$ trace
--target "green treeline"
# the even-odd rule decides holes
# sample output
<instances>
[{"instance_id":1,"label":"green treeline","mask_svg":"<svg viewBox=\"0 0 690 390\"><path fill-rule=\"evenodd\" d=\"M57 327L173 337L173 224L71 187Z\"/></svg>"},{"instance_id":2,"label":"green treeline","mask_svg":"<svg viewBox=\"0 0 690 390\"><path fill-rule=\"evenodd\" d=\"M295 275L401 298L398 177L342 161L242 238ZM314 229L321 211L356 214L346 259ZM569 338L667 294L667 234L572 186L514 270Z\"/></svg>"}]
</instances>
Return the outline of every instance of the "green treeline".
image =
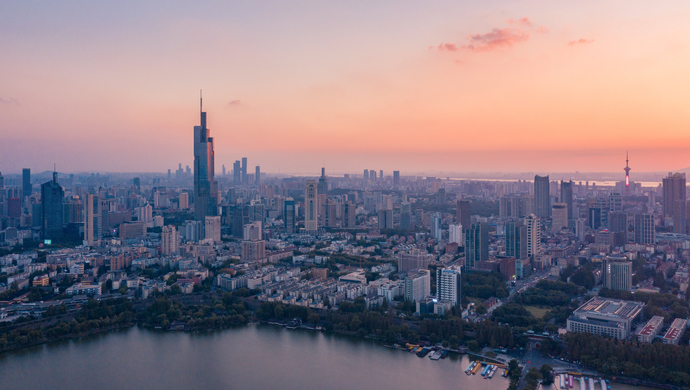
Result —
<instances>
[{"instance_id":1,"label":"green treeline","mask_svg":"<svg viewBox=\"0 0 690 390\"><path fill-rule=\"evenodd\" d=\"M682 386L690 386L690 349L686 346L681 346L659 343L641 343L634 341L617 340L587 333L567 333L564 338L567 345L567 357L574 361L579 361L582 365L593 368L599 372L610 375L623 375L663 383L667 383Z\"/></svg>"}]
</instances>

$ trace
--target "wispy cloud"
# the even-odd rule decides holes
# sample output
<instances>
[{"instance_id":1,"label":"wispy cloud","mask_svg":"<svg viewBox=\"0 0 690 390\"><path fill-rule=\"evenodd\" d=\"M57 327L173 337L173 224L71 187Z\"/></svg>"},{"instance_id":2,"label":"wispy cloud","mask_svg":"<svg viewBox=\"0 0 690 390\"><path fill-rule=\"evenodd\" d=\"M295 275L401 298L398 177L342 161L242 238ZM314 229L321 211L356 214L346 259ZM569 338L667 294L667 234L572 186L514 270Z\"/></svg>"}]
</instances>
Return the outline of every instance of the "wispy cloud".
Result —
<instances>
[{"instance_id":1,"label":"wispy cloud","mask_svg":"<svg viewBox=\"0 0 690 390\"><path fill-rule=\"evenodd\" d=\"M242 104L241 100L233 100L229 102L229 105L240 105Z\"/></svg>"},{"instance_id":2,"label":"wispy cloud","mask_svg":"<svg viewBox=\"0 0 690 390\"><path fill-rule=\"evenodd\" d=\"M526 41L530 39L530 33L534 32L539 33L547 33L549 30L544 27L535 28L533 22L527 17L516 19L510 19L506 22L510 27L496 27L485 33L471 34L467 36L464 43L457 44L453 43L442 43L437 46L430 46L430 48L435 48L440 51L455 51L464 50L478 52L483 52L490 51L502 48L509 48L518 43Z\"/></svg>"},{"instance_id":3,"label":"wispy cloud","mask_svg":"<svg viewBox=\"0 0 690 390\"><path fill-rule=\"evenodd\" d=\"M592 39L585 39L581 38L581 39L569 42L568 45L569 46L573 46L579 44L585 44L594 42L594 40Z\"/></svg>"},{"instance_id":4,"label":"wispy cloud","mask_svg":"<svg viewBox=\"0 0 690 390\"><path fill-rule=\"evenodd\" d=\"M12 98L5 99L0 97L0 104L5 105L14 105L18 106L20 105L18 101L16 99Z\"/></svg>"}]
</instances>

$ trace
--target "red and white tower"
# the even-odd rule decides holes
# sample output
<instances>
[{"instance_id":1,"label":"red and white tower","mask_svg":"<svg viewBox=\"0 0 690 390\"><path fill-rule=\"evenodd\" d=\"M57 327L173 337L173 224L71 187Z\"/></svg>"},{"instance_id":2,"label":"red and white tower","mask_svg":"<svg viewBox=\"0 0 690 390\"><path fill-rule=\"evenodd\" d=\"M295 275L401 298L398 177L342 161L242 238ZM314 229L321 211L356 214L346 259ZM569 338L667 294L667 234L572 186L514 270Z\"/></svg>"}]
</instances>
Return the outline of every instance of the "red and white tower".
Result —
<instances>
[{"instance_id":1,"label":"red and white tower","mask_svg":"<svg viewBox=\"0 0 690 390\"><path fill-rule=\"evenodd\" d=\"M629 194L629 173L631 169L628 165L628 153L626 150L626 167L624 168L625 174L625 191L626 195Z\"/></svg>"}]
</instances>

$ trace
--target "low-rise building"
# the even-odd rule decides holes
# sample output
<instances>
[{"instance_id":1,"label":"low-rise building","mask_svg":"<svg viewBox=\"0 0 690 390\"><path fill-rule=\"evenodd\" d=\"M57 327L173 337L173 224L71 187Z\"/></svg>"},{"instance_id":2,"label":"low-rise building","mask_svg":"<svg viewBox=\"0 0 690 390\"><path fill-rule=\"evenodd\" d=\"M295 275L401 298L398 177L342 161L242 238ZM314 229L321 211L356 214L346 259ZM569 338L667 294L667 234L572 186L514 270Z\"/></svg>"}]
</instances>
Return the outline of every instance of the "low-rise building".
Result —
<instances>
[{"instance_id":1,"label":"low-rise building","mask_svg":"<svg viewBox=\"0 0 690 390\"><path fill-rule=\"evenodd\" d=\"M596 297L594 297L578 308L573 313L567 320L567 330L570 332L583 332L601 335L607 335L619 339L626 339L630 334L632 323L639 315L644 307L644 303Z\"/></svg>"},{"instance_id":2,"label":"low-rise building","mask_svg":"<svg viewBox=\"0 0 690 390\"><path fill-rule=\"evenodd\" d=\"M682 319L676 318L673 322L668 330L663 337L663 343L668 344L672 344L677 345L682 337L686 329L687 325L687 319Z\"/></svg>"},{"instance_id":3,"label":"low-rise building","mask_svg":"<svg viewBox=\"0 0 690 390\"><path fill-rule=\"evenodd\" d=\"M662 328L664 318L660 316L653 316L647 323L642 330L638 333L638 340L641 342L651 343Z\"/></svg>"}]
</instances>

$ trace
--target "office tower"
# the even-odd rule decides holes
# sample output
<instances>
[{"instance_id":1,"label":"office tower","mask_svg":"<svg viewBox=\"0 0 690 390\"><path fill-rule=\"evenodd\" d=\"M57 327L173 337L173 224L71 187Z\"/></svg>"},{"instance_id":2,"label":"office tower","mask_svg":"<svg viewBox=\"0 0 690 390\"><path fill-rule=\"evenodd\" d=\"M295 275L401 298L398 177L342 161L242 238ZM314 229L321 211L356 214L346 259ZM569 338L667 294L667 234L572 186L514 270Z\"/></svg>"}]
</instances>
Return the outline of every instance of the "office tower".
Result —
<instances>
[{"instance_id":1,"label":"office tower","mask_svg":"<svg viewBox=\"0 0 690 390\"><path fill-rule=\"evenodd\" d=\"M530 257L535 256L541 253L541 229L540 218L532 214L525 218L525 224L527 228L527 256Z\"/></svg>"},{"instance_id":2,"label":"office tower","mask_svg":"<svg viewBox=\"0 0 690 390\"><path fill-rule=\"evenodd\" d=\"M384 179L384 175L383 170L380 170L379 173L379 179L382 180Z\"/></svg>"},{"instance_id":3,"label":"office tower","mask_svg":"<svg viewBox=\"0 0 690 390\"><path fill-rule=\"evenodd\" d=\"M393 210L389 209L382 209L378 211L378 228L381 229L392 229L393 227Z\"/></svg>"},{"instance_id":4,"label":"office tower","mask_svg":"<svg viewBox=\"0 0 690 390\"><path fill-rule=\"evenodd\" d=\"M221 240L221 227L220 216L205 216L205 222L204 239L212 239L215 243L219 243Z\"/></svg>"},{"instance_id":5,"label":"office tower","mask_svg":"<svg viewBox=\"0 0 690 390\"><path fill-rule=\"evenodd\" d=\"M674 174L662 179L663 185L663 212L665 217L673 218L673 233L685 233L685 221L687 204L686 201L686 178L680 173L676 173Z\"/></svg>"},{"instance_id":6,"label":"office tower","mask_svg":"<svg viewBox=\"0 0 690 390\"><path fill-rule=\"evenodd\" d=\"M256 221L245 225L244 224L243 237L244 240L262 240L262 222Z\"/></svg>"},{"instance_id":7,"label":"office tower","mask_svg":"<svg viewBox=\"0 0 690 390\"><path fill-rule=\"evenodd\" d=\"M466 254L465 265L467 269L474 269L479 261L487 261L489 258L489 231L488 223L483 222L472 224L465 232L465 252Z\"/></svg>"},{"instance_id":8,"label":"office tower","mask_svg":"<svg viewBox=\"0 0 690 390\"><path fill-rule=\"evenodd\" d=\"M266 262L265 245L265 241L261 240L256 241L243 241L241 247L242 251L241 258L242 262L255 262L262 263Z\"/></svg>"},{"instance_id":9,"label":"office tower","mask_svg":"<svg viewBox=\"0 0 690 390\"><path fill-rule=\"evenodd\" d=\"M28 168L24 168L22 172L23 182L23 190L22 203L24 199L25 198L30 197L32 193L31 176L30 169Z\"/></svg>"},{"instance_id":10,"label":"office tower","mask_svg":"<svg viewBox=\"0 0 690 390\"><path fill-rule=\"evenodd\" d=\"M442 217L441 213L437 212L433 214L431 224L431 235L437 242L442 240Z\"/></svg>"},{"instance_id":11,"label":"office tower","mask_svg":"<svg viewBox=\"0 0 690 390\"><path fill-rule=\"evenodd\" d=\"M337 227L337 204L330 199L329 199L324 195L318 195L322 200L320 203L320 215L321 220L320 225L326 227Z\"/></svg>"},{"instance_id":12,"label":"office tower","mask_svg":"<svg viewBox=\"0 0 690 390\"><path fill-rule=\"evenodd\" d=\"M134 178L133 179L133 185L137 188L137 192L139 192L141 187L140 177L136 177Z\"/></svg>"},{"instance_id":13,"label":"office tower","mask_svg":"<svg viewBox=\"0 0 690 390\"><path fill-rule=\"evenodd\" d=\"M418 302L431 295L430 288L430 271L425 269L421 270L418 270L416 274L408 275L404 281L404 297L406 301Z\"/></svg>"},{"instance_id":14,"label":"office tower","mask_svg":"<svg viewBox=\"0 0 690 390\"><path fill-rule=\"evenodd\" d=\"M566 204L567 208L567 218L569 221L573 219L573 184L572 180L566 182L561 180L560 189L561 187L561 197L560 202Z\"/></svg>"},{"instance_id":15,"label":"office tower","mask_svg":"<svg viewBox=\"0 0 690 390\"><path fill-rule=\"evenodd\" d=\"M261 181L260 179L261 175L260 171L260 167L258 164L255 169L255 184L258 185L259 185Z\"/></svg>"},{"instance_id":16,"label":"office tower","mask_svg":"<svg viewBox=\"0 0 690 390\"><path fill-rule=\"evenodd\" d=\"M305 188L305 228L307 232L313 233L317 232L318 228L318 196L317 185L316 181L312 180L307 180Z\"/></svg>"},{"instance_id":17,"label":"office tower","mask_svg":"<svg viewBox=\"0 0 690 390\"><path fill-rule=\"evenodd\" d=\"M622 212L613 212L609 214L609 229L611 232L618 233L625 232L627 235L628 228L627 219L627 215Z\"/></svg>"},{"instance_id":18,"label":"office tower","mask_svg":"<svg viewBox=\"0 0 690 390\"><path fill-rule=\"evenodd\" d=\"M586 220L581 218L579 218L575 220L575 230L576 236L578 241L583 242L585 239L586 224Z\"/></svg>"},{"instance_id":19,"label":"office tower","mask_svg":"<svg viewBox=\"0 0 690 390\"><path fill-rule=\"evenodd\" d=\"M326 195L328 191L327 177L326 177L325 173L325 169L323 166L321 170L321 175L318 181L317 190L318 194L321 195Z\"/></svg>"},{"instance_id":20,"label":"office tower","mask_svg":"<svg viewBox=\"0 0 690 390\"><path fill-rule=\"evenodd\" d=\"M346 201L343 205L342 228L356 228L356 205L350 201Z\"/></svg>"},{"instance_id":21,"label":"office tower","mask_svg":"<svg viewBox=\"0 0 690 390\"><path fill-rule=\"evenodd\" d=\"M568 208L566 203L554 203L552 206L552 232L559 232L564 229L568 227Z\"/></svg>"},{"instance_id":22,"label":"office tower","mask_svg":"<svg viewBox=\"0 0 690 390\"><path fill-rule=\"evenodd\" d=\"M459 269L439 268L436 275L437 291L436 293L437 299L451 302L453 306L461 304L462 300L462 284L461 273Z\"/></svg>"},{"instance_id":23,"label":"office tower","mask_svg":"<svg viewBox=\"0 0 690 390\"><path fill-rule=\"evenodd\" d=\"M407 230L411 229L412 225L411 204L408 202L404 202L401 204L400 225L400 229Z\"/></svg>"},{"instance_id":24,"label":"office tower","mask_svg":"<svg viewBox=\"0 0 690 390\"><path fill-rule=\"evenodd\" d=\"M471 217L470 204L469 200L458 200L456 206L456 222L459 222L464 230L466 230L470 227L471 221Z\"/></svg>"},{"instance_id":25,"label":"office tower","mask_svg":"<svg viewBox=\"0 0 690 390\"><path fill-rule=\"evenodd\" d=\"M395 255L395 256L398 261L398 272L414 272L420 269L428 269L429 263L430 261L435 259L434 255L428 253L427 251L418 249L414 249L408 253L400 252Z\"/></svg>"},{"instance_id":26,"label":"office tower","mask_svg":"<svg viewBox=\"0 0 690 390\"><path fill-rule=\"evenodd\" d=\"M161 243L161 251L162 255L167 256L173 256L178 254L180 238L179 232L177 230L174 225L169 225L162 228Z\"/></svg>"},{"instance_id":27,"label":"office tower","mask_svg":"<svg viewBox=\"0 0 690 390\"><path fill-rule=\"evenodd\" d=\"M284 222L284 226L286 233L291 234L295 232L295 203L293 198L287 198L284 203L284 212L283 216Z\"/></svg>"},{"instance_id":28,"label":"office tower","mask_svg":"<svg viewBox=\"0 0 690 390\"><path fill-rule=\"evenodd\" d=\"M593 229L598 229L603 226L602 221L602 209L597 207L590 207L589 210L588 217L589 223L589 227Z\"/></svg>"},{"instance_id":29,"label":"office tower","mask_svg":"<svg viewBox=\"0 0 690 390\"><path fill-rule=\"evenodd\" d=\"M440 188L437 193L437 198L436 200L437 204L445 204L446 198L446 192L445 188Z\"/></svg>"},{"instance_id":30,"label":"office tower","mask_svg":"<svg viewBox=\"0 0 690 390\"><path fill-rule=\"evenodd\" d=\"M371 170L369 171L370 175L370 179L372 182L376 182L377 178L377 174L375 170Z\"/></svg>"},{"instance_id":31,"label":"office tower","mask_svg":"<svg viewBox=\"0 0 690 390\"><path fill-rule=\"evenodd\" d=\"M226 174L226 169L224 163L222 166L222 176L225 176ZM180 172L181 170L181 163L180 165Z\"/></svg>"},{"instance_id":32,"label":"office tower","mask_svg":"<svg viewBox=\"0 0 690 390\"><path fill-rule=\"evenodd\" d=\"M634 219L634 242L638 244L655 244L655 233L654 216L651 214L635 214Z\"/></svg>"},{"instance_id":33,"label":"office tower","mask_svg":"<svg viewBox=\"0 0 690 390\"><path fill-rule=\"evenodd\" d=\"M242 171L241 170L241 164L239 160L236 160L233 164L233 182L236 184L241 184Z\"/></svg>"},{"instance_id":34,"label":"office tower","mask_svg":"<svg viewBox=\"0 0 690 390\"><path fill-rule=\"evenodd\" d=\"M603 261L603 272L604 270L603 281L604 287L611 289L628 290L632 289L632 262L627 260L625 257L617 257L607 256Z\"/></svg>"},{"instance_id":35,"label":"office tower","mask_svg":"<svg viewBox=\"0 0 690 390\"><path fill-rule=\"evenodd\" d=\"M631 169L632 168L629 168L628 152L626 150L626 167L624 168L625 174L625 194L628 195L629 195L629 173Z\"/></svg>"},{"instance_id":36,"label":"office tower","mask_svg":"<svg viewBox=\"0 0 690 390\"><path fill-rule=\"evenodd\" d=\"M247 170L247 157L243 157L241 160L242 165L241 166L241 179L243 184L250 184L248 183Z\"/></svg>"},{"instance_id":37,"label":"office tower","mask_svg":"<svg viewBox=\"0 0 690 390\"><path fill-rule=\"evenodd\" d=\"M522 260L528 258L527 249L527 227L522 222L508 221L505 226L506 232L506 256L515 258L518 260Z\"/></svg>"},{"instance_id":38,"label":"office tower","mask_svg":"<svg viewBox=\"0 0 690 390\"><path fill-rule=\"evenodd\" d=\"M400 172L398 171L393 171L393 183L394 187L398 187L400 184Z\"/></svg>"},{"instance_id":39,"label":"office tower","mask_svg":"<svg viewBox=\"0 0 690 390\"><path fill-rule=\"evenodd\" d=\"M95 209L97 205L93 204L98 202L97 198L92 194L86 194L83 204L84 206L84 246L94 246L95 241L94 234L94 223L96 222L94 216Z\"/></svg>"},{"instance_id":40,"label":"office tower","mask_svg":"<svg viewBox=\"0 0 690 390\"><path fill-rule=\"evenodd\" d=\"M609 213L618 212L622 212L622 195L619 193L613 193L609 195Z\"/></svg>"},{"instance_id":41,"label":"office tower","mask_svg":"<svg viewBox=\"0 0 690 390\"><path fill-rule=\"evenodd\" d=\"M207 114L201 110L200 115L200 126L194 126L194 192L193 196L195 220L203 222L207 216L218 216L218 185L214 178L214 152L213 139L207 126Z\"/></svg>"},{"instance_id":42,"label":"office tower","mask_svg":"<svg viewBox=\"0 0 690 390\"><path fill-rule=\"evenodd\" d=\"M463 240L462 227L460 224L450 224L449 227L449 235L448 242L451 243L456 243L460 246L464 245L463 244Z\"/></svg>"},{"instance_id":43,"label":"office tower","mask_svg":"<svg viewBox=\"0 0 690 390\"><path fill-rule=\"evenodd\" d=\"M535 206L534 208L536 216L540 218L548 218L551 216L550 193L549 175L543 177L541 176L535 175L534 186L534 192Z\"/></svg>"},{"instance_id":44,"label":"office tower","mask_svg":"<svg viewBox=\"0 0 690 390\"><path fill-rule=\"evenodd\" d=\"M179 194L179 208L183 210L187 209L189 206L189 194L185 192Z\"/></svg>"},{"instance_id":45,"label":"office tower","mask_svg":"<svg viewBox=\"0 0 690 390\"><path fill-rule=\"evenodd\" d=\"M368 169L364 169L363 172L363 178L365 182L369 180L369 171Z\"/></svg>"},{"instance_id":46,"label":"office tower","mask_svg":"<svg viewBox=\"0 0 690 390\"><path fill-rule=\"evenodd\" d=\"M0 171L0 217L4 216L6 212L5 210L6 208L6 195L5 191L4 178Z\"/></svg>"},{"instance_id":47,"label":"office tower","mask_svg":"<svg viewBox=\"0 0 690 390\"><path fill-rule=\"evenodd\" d=\"M7 216L11 218L18 219L20 218L22 211L21 212L21 207L22 199L21 199L17 197L12 197L8 199L7 200Z\"/></svg>"},{"instance_id":48,"label":"office tower","mask_svg":"<svg viewBox=\"0 0 690 390\"><path fill-rule=\"evenodd\" d=\"M423 209L415 209L414 213L415 215L415 226L425 227L424 217L424 213Z\"/></svg>"},{"instance_id":49,"label":"office tower","mask_svg":"<svg viewBox=\"0 0 690 390\"><path fill-rule=\"evenodd\" d=\"M64 190L58 183L58 173L53 171L53 179L41 185L41 198L42 202L41 217L41 240L48 240L59 239L62 237L63 215L64 211L63 206Z\"/></svg>"}]
</instances>

